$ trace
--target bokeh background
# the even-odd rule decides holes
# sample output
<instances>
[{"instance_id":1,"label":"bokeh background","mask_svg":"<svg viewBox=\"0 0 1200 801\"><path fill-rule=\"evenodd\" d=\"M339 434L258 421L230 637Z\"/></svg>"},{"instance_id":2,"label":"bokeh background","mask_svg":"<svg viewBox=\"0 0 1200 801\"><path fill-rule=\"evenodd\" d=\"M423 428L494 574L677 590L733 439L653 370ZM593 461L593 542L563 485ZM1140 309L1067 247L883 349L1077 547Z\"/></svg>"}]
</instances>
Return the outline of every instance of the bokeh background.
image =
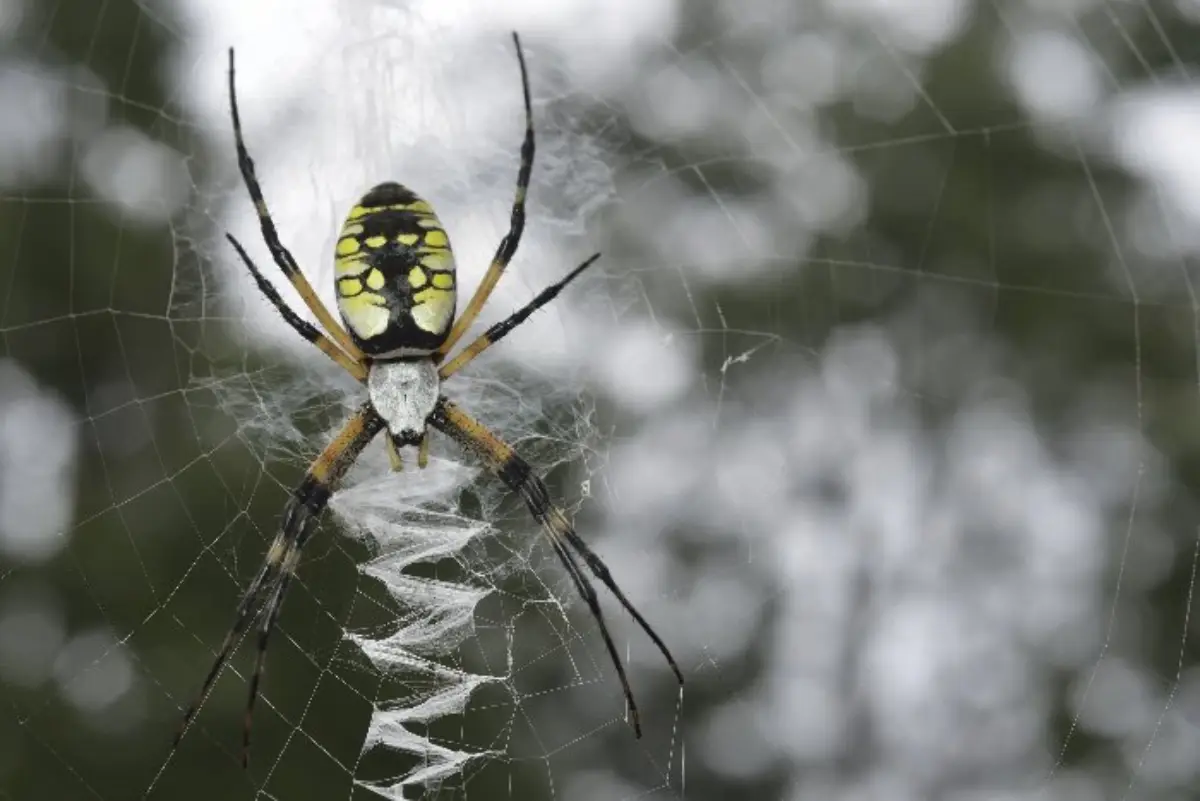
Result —
<instances>
[{"instance_id":1,"label":"bokeh background","mask_svg":"<svg viewBox=\"0 0 1200 801\"><path fill-rule=\"evenodd\" d=\"M0 0L0 799L419 797L399 782L424 766L443 778L425 797L493 799L763 798L828 800L1200 798L1200 695L1193 590L1200 536L1200 320L1193 255L1200 246L1200 97L1193 81L1200 8L1193 0L669 0L479 3ZM606 254L596 270L473 369L456 392L485 420L527 450L635 602L670 643L688 679L682 694L646 638L604 599L643 709L644 739L633 739L598 633L521 510L442 442L429 474L390 476L373 450L309 549L272 648L250 772L237 763L245 684L228 671L174 758L169 741L270 538L288 488L357 395L255 295L219 238L234 230L272 276L233 166L225 93L226 47L236 46L244 124L282 234L327 298L333 231L355 196L384 177L406 181L442 210L470 287L504 229L522 121L509 30L520 29L530 56L540 145L527 238L486 319L496 320L596 248ZM470 692L446 701L436 722L379 713L439 697L428 671L379 645L369 659L346 635L386 640L400 619ZM398 573L481 588L450 597Z\"/></svg>"}]
</instances>

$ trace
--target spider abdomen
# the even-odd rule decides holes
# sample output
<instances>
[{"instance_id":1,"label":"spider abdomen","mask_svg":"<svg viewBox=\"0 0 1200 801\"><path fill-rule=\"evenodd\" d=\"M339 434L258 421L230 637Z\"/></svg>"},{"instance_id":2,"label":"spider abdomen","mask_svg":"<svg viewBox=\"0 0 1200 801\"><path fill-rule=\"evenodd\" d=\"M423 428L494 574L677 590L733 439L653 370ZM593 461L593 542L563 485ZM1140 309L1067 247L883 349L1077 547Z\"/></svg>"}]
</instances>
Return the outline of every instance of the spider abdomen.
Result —
<instances>
[{"instance_id":1,"label":"spider abdomen","mask_svg":"<svg viewBox=\"0 0 1200 801\"><path fill-rule=\"evenodd\" d=\"M381 361L371 365L367 381L369 398L377 413L387 424L388 429L399 445L417 445L426 430L426 423L438 400L440 383L436 366L431 358L413 359Z\"/></svg>"},{"instance_id":2,"label":"spider abdomen","mask_svg":"<svg viewBox=\"0 0 1200 801\"><path fill-rule=\"evenodd\" d=\"M430 204L402 185L392 182L375 185L350 211L336 244L335 269L338 308L355 344L368 356L380 358L429 354L445 341L454 318L456 303L455 264L446 232Z\"/></svg>"}]
</instances>

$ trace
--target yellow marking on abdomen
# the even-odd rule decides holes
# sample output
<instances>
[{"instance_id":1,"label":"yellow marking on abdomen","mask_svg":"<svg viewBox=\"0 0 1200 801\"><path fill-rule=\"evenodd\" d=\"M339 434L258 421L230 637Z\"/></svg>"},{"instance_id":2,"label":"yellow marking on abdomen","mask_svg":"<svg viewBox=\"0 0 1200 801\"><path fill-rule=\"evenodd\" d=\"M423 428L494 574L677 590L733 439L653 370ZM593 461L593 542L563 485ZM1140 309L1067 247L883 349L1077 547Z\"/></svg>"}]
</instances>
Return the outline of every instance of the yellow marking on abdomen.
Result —
<instances>
[{"instance_id":1,"label":"yellow marking on abdomen","mask_svg":"<svg viewBox=\"0 0 1200 801\"><path fill-rule=\"evenodd\" d=\"M448 250L443 249L427 250L423 249L419 252L421 255L420 261L423 266L431 271L438 272L453 272L455 269L455 264L453 258Z\"/></svg>"},{"instance_id":2,"label":"yellow marking on abdomen","mask_svg":"<svg viewBox=\"0 0 1200 801\"><path fill-rule=\"evenodd\" d=\"M380 184L350 209L336 247L335 270L339 308L346 325L360 342L373 339L391 349L394 335L401 348L405 341L428 341L428 334L444 336L452 327L456 301L455 261L449 249L448 236L430 204L390 184ZM376 203L376 199L391 201L405 196L404 202Z\"/></svg>"},{"instance_id":3,"label":"yellow marking on abdomen","mask_svg":"<svg viewBox=\"0 0 1200 801\"><path fill-rule=\"evenodd\" d=\"M360 257L354 257L350 258L340 258L335 261L335 274L339 277L357 276L367 270L370 266L369 262Z\"/></svg>"},{"instance_id":4,"label":"yellow marking on abdomen","mask_svg":"<svg viewBox=\"0 0 1200 801\"><path fill-rule=\"evenodd\" d=\"M411 311L412 318L418 327L425 331L432 333L440 333L446 330L453 316L455 301L455 292L430 287L413 295L414 306Z\"/></svg>"},{"instance_id":5,"label":"yellow marking on abdomen","mask_svg":"<svg viewBox=\"0 0 1200 801\"><path fill-rule=\"evenodd\" d=\"M350 297L339 297L338 305L344 319L354 332L362 339L368 339L378 336L388 329L390 314L385 298L369 292L364 292Z\"/></svg>"}]
</instances>

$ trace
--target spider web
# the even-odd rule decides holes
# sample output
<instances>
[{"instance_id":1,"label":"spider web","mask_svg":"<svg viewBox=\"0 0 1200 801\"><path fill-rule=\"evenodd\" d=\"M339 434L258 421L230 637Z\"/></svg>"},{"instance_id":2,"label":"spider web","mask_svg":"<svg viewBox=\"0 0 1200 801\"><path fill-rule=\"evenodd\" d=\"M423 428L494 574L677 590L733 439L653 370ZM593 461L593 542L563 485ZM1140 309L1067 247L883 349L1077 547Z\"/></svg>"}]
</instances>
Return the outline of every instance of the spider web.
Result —
<instances>
[{"instance_id":1,"label":"spider web","mask_svg":"<svg viewBox=\"0 0 1200 801\"><path fill-rule=\"evenodd\" d=\"M1187 797L1200 778L1200 693L1191 616L1199 539L1195 486L1200 332L1192 269L1200 189L1190 147L1200 133L1190 65L1200 7L1191 2L779 2L483 4L431 3L0 3L0 96L9 112L0 132L0 534L0 798L425 797L526 798L1059 799ZM289 488L360 398L357 387L277 319L221 242L229 229L275 279L233 164L225 92L225 47L235 46L246 137L283 238L329 303L333 235L351 201L379 179L398 178L435 203L454 242L464 288L472 288L505 228L522 124L510 29L521 30L531 63L539 147L526 238L483 317L495 321L598 248L606 255L591 273L446 388L527 457L679 659L688 681L681 694L654 648L600 591L641 707L645 738L634 740L598 632L524 510L448 442L436 438L431 469L391 474L378 443L356 465L305 553L271 647L248 773L237 762L252 641L234 658L175 756L169 741L272 537Z\"/></svg>"}]
</instances>

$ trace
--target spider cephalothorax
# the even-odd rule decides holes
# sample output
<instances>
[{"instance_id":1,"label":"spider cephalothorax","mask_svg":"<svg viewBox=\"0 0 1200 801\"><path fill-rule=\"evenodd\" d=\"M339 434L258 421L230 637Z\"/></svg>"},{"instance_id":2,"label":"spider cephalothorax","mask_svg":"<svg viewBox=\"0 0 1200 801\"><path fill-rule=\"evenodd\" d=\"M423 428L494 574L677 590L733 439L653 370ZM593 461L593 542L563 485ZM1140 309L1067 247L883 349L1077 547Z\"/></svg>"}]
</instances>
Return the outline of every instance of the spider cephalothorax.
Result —
<instances>
[{"instance_id":1,"label":"spider cephalothorax","mask_svg":"<svg viewBox=\"0 0 1200 801\"><path fill-rule=\"evenodd\" d=\"M585 544L529 465L506 443L440 393L442 383L542 307L599 257L594 255L507 318L487 330L447 361L443 360L470 327L514 255L524 227L526 194L535 153L531 103L525 62L517 34L513 34L522 78L526 126L510 226L476 292L456 319L456 270L447 234L430 205L398 182L377 184L352 207L335 245L335 274L338 309L348 328L343 329L320 301L287 248L279 240L243 139L235 93L233 50L229 52L230 107L239 166L271 255L321 326L320 330L289 308L234 237L226 235L263 294L297 332L366 385L368 398L315 460L286 505L278 533L259 572L243 596L230 629L194 702L186 709L175 747L241 636L257 621L259 628L257 663L250 679L243 742L243 763L248 757L251 719L269 638L302 549L335 486L369 443L384 430L392 468L401 469L400 446L418 445L418 467L427 465L429 427L436 429L479 458L494 476L522 497L594 617L622 685L634 730L640 735L638 712L621 659L610 635L588 573L604 584L659 648L681 684L683 675L663 642L619 589L603 561Z\"/></svg>"}]
</instances>

